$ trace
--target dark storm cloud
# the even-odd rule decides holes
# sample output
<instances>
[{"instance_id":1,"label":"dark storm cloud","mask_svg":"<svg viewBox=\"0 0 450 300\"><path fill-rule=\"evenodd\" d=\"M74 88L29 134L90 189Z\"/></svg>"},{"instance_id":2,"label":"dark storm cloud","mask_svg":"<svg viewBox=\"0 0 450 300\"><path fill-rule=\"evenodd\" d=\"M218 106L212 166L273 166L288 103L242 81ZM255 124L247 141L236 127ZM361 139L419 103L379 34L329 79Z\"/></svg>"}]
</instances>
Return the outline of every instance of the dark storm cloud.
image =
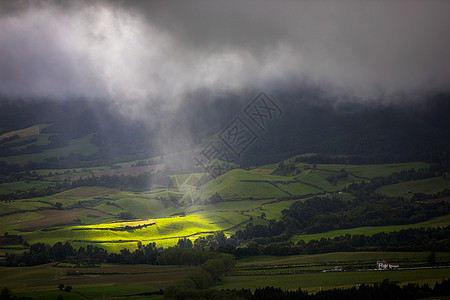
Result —
<instances>
[{"instance_id":1,"label":"dark storm cloud","mask_svg":"<svg viewBox=\"0 0 450 300\"><path fill-rule=\"evenodd\" d=\"M358 91L369 91L375 87L390 92L398 90L415 90L425 88L448 88L450 80L450 40L449 1L224 1L205 1L77 1L69 3L62 1L22 1L2 3L0 22L0 94L17 96L33 96L40 95L62 98L69 96L102 97L111 99L116 103L138 111L141 101L160 101L170 106L175 105L188 93L207 88L218 93L252 86L263 87L273 81L308 79Z\"/></svg>"}]
</instances>

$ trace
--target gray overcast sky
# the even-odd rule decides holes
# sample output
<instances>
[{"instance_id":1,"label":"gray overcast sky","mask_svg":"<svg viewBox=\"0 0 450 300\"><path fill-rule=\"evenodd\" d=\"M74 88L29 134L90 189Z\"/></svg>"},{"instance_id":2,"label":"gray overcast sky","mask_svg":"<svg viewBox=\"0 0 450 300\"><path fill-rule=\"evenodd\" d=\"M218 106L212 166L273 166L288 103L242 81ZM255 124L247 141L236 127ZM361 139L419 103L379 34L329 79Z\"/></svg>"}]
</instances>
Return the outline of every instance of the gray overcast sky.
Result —
<instances>
[{"instance_id":1,"label":"gray overcast sky","mask_svg":"<svg viewBox=\"0 0 450 300\"><path fill-rule=\"evenodd\" d=\"M118 103L138 103L142 101L162 101L171 105L188 93L201 88L221 92L252 86L262 87L272 81L308 79L354 90L370 90L381 87L389 92L401 89L448 88L450 84L450 1L250 1L242 0L212 1L86 1L67 2L60 1L2 1L0 5L0 93L9 96L46 96L61 98L68 96L107 97Z\"/></svg>"}]
</instances>

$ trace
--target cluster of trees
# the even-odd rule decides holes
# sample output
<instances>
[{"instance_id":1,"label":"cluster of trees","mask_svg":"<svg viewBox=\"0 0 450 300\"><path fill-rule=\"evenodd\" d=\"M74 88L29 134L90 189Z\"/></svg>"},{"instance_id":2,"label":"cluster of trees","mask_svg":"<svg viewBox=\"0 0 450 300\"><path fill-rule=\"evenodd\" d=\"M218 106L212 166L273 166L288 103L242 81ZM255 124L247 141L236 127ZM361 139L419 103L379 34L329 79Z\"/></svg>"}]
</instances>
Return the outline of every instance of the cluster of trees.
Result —
<instances>
[{"instance_id":1,"label":"cluster of trees","mask_svg":"<svg viewBox=\"0 0 450 300\"><path fill-rule=\"evenodd\" d=\"M299 163L304 162L302 163L319 164L333 164L356 165L361 165L373 163L373 158L371 157L360 155L332 155L316 154L314 155L303 155L297 156L294 160L295 163Z\"/></svg>"},{"instance_id":2,"label":"cluster of trees","mask_svg":"<svg viewBox=\"0 0 450 300\"><path fill-rule=\"evenodd\" d=\"M19 142L0 143L0 156L5 156L3 157L10 156L19 155L34 154L43 152L44 150L62 147L69 144L69 138L64 135L51 135L48 139L49 144L42 145L32 144L38 140L37 138L31 138L25 139ZM24 146L29 145L24 148L18 149L15 147Z\"/></svg>"},{"instance_id":3,"label":"cluster of trees","mask_svg":"<svg viewBox=\"0 0 450 300\"><path fill-rule=\"evenodd\" d=\"M293 164L301 163L318 164L331 164L354 165L360 165L371 164L375 162L373 156L361 155L344 155L322 154L314 154L312 155L300 155L295 157ZM415 159L409 160L402 159L400 160L384 159L375 161L378 163L398 162L405 161L403 162L414 161L425 161L429 162L434 166L440 166L446 169L444 170L449 170L450 166L450 149L441 149L439 150L432 150L417 156Z\"/></svg>"},{"instance_id":4,"label":"cluster of trees","mask_svg":"<svg viewBox=\"0 0 450 300\"><path fill-rule=\"evenodd\" d=\"M11 235L6 232L5 232L3 236L0 236L0 246L9 245L19 245L23 244L23 239L21 235Z\"/></svg>"},{"instance_id":5,"label":"cluster of trees","mask_svg":"<svg viewBox=\"0 0 450 300\"><path fill-rule=\"evenodd\" d=\"M65 180L62 182L56 182L54 186L49 185L44 188L39 189L35 188L31 188L27 190L21 191L23 190L18 190L13 193L4 194L0 194L0 201L5 201L19 199L25 199L38 197L42 197L50 195L70 189L73 186L69 180Z\"/></svg>"},{"instance_id":6,"label":"cluster of trees","mask_svg":"<svg viewBox=\"0 0 450 300\"><path fill-rule=\"evenodd\" d=\"M0 146L6 143L8 143L14 140L19 138L20 137L16 134L17 135L13 135L2 139L0 139ZM0 135L2 134L0 131Z\"/></svg>"},{"instance_id":7,"label":"cluster of trees","mask_svg":"<svg viewBox=\"0 0 450 300\"><path fill-rule=\"evenodd\" d=\"M223 197L222 199L221 195L216 192L216 193L209 197L207 201L204 202L204 204L211 204L216 203L223 202Z\"/></svg>"},{"instance_id":8,"label":"cluster of trees","mask_svg":"<svg viewBox=\"0 0 450 300\"><path fill-rule=\"evenodd\" d=\"M287 227L285 222L281 221L270 220L269 225L255 225L252 223L247 224L244 230L239 230L234 234L234 238L241 240L245 240L258 239L262 244L266 244L268 242L264 242L264 238L272 238L281 235L285 232Z\"/></svg>"},{"instance_id":9,"label":"cluster of trees","mask_svg":"<svg viewBox=\"0 0 450 300\"><path fill-rule=\"evenodd\" d=\"M179 282L176 290L171 287L168 288L165 294L165 299L205 299L228 300L228 299L269 300L275 299L280 300L323 300L334 299L338 300L357 299L387 300L408 299L419 299L440 296L446 296L450 295L450 279L444 279L440 282L436 282L432 289L427 283L420 285L416 283L412 283L401 286L395 282L390 281L386 279L382 282L371 285L363 284L357 287L347 288L338 288L322 291L315 293L310 293L299 288L296 290L283 290L279 288L271 286L258 288L253 292L249 289L233 290L228 289L224 290L192 288L192 283L182 286L182 282ZM188 278L185 282L189 282Z\"/></svg>"},{"instance_id":10,"label":"cluster of trees","mask_svg":"<svg viewBox=\"0 0 450 300\"><path fill-rule=\"evenodd\" d=\"M372 285L363 284L359 286L348 289L342 289L338 288L324 291L320 291L314 294L299 289L295 291L283 290L279 288L271 287L257 288L251 297L245 299L258 300L267 300L272 299L287 300L296 299L301 300L303 299L308 300L337 299L335 300L360 299L387 300L406 299L417 299L435 296L445 296L450 294L450 280L444 278L440 283L436 282L435 286L431 289L427 283L421 285L414 283L401 286L395 282L385 280L381 283L376 283Z\"/></svg>"},{"instance_id":11,"label":"cluster of trees","mask_svg":"<svg viewBox=\"0 0 450 300\"><path fill-rule=\"evenodd\" d=\"M331 184L336 185L338 180L343 178L347 178L348 177L348 173L344 170L346 169L341 169L340 171L335 173L336 174L330 175L327 178L327 179Z\"/></svg>"},{"instance_id":12,"label":"cluster of trees","mask_svg":"<svg viewBox=\"0 0 450 300\"><path fill-rule=\"evenodd\" d=\"M157 247L155 243L150 243L144 246L139 241L136 251L131 251L125 248L118 253L109 253L104 249L100 247L89 245L76 249L68 242L58 242L51 246L43 243L38 243L30 245L28 250L21 254L7 254L4 263L5 266L30 266L43 264L51 262L67 262L77 264L81 264L94 265L102 263L141 264L178 265L200 265L204 263L209 259L213 259L222 252L208 251L204 249L188 248L183 248L179 247L180 241L177 246L167 248ZM185 244L188 240L184 239Z\"/></svg>"},{"instance_id":13,"label":"cluster of trees","mask_svg":"<svg viewBox=\"0 0 450 300\"><path fill-rule=\"evenodd\" d=\"M258 255L271 255L282 256L304 254L313 254L335 252L376 251L409 251L413 252L428 251L439 251L446 252L450 247L450 226L442 228L418 228L406 229L394 232L386 233L378 233L371 235L350 235L348 234L333 238L322 238L319 240L314 239L307 242L301 240L296 244L287 241L262 245L258 242L251 241L244 247L237 247L230 243L218 248L217 251L232 254L239 258L244 257Z\"/></svg>"},{"instance_id":14,"label":"cluster of trees","mask_svg":"<svg viewBox=\"0 0 450 300\"><path fill-rule=\"evenodd\" d=\"M232 269L235 265L235 258L231 254L217 254L216 256L205 261L201 266L201 270L189 274L183 279L176 281L167 288L165 292L165 298L186 299L199 299L194 296L199 291L203 291L216 283L224 273ZM206 299L212 299L211 297Z\"/></svg>"},{"instance_id":15,"label":"cluster of trees","mask_svg":"<svg viewBox=\"0 0 450 300\"><path fill-rule=\"evenodd\" d=\"M99 176L92 176L71 180L67 178L63 181L54 183L54 185L50 185L40 189L32 188L24 191L20 190L13 193L3 194L0 195L0 201L7 200L22 199L47 196L69 189L82 186L101 186L113 188L129 188L140 189L147 188L150 186L166 186L170 179L166 174L160 171L156 173L145 172L136 176L127 175ZM4 176L0 175L0 183L3 180L8 180L13 177L18 178L34 180L41 180L43 177L36 174L38 173L27 170L19 173L14 173L8 176Z\"/></svg>"},{"instance_id":16,"label":"cluster of trees","mask_svg":"<svg viewBox=\"0 0 450 300\"><path fill-rule=\"evenodd\" d=\"M439 198L448 197L450 196L450 189L446 189L442 191L435 194L434 194L414 193L412 200L413 201L419 201L430 200Z\"/></svg>"},{"instance_id":17,"label":"cluster of trees","mask_svg":"<svg viewBox=\"0 0 450 300\"><path fill-rule=\"evenodd\" d=\"M113 188L119 188L123 187L132 188L147 188L150 186L166 186L170 180L169 176L160 171L156 173L145 172L136 176L127 175L99 176L92 176L88 177L80 178L71 182L72 188L82 186L103 186Z\"/></svg>"},{"instance_id":18,"label":"cluster of trees","mask_svg":"<svg viewBox=\"0 0 450 300\"><path fill-rule=\"evenodd\" d=\"M414 202L400 198L392 198L372 193L369 195L361 195L353 200L349 201L344 201L337 197L316 197L308 199L303 202L296 202L288 209L282 211L282 218L288 228L293 232L304 234L317 233L340 229L344 229L365 226L401 225L421 222L429 219L433 217L445 215L450 213L450 205L448 202L426 203L420 203Z\"/></svg>"},{"instance_id":19,"label":"cluster of trees","mask_svg":"<svg viewBox=\"0 0 450 300\"><path fill-rule=\"evenodd\" d=\"M380 176L371 178L369 182L364 181L359 183L353 183L349 185L345 190L356 195L357 196L373 193L376 189L386 185L394 184L406 181L417 180L433 177L439 176L443 176L446 169L441 165L433 165L429 168L425 169L412 169L407 171L395 172L390 175L386 176Z\"/></svg>"},{"instance_id":20,"label":"cluster of trees","mask_svg":"<svg viewBox=\"0 0 450 300\"><path fill-rule=\"evenodd\" d=\"M237 240L252 241L265 244L287 240L294 234L308 234L324 232L340 229L344 229L367 226L401 225L421 222L437 216L445 215L450 213L450 203L445 201L433 203L421 203L400 198L392 198L373 193L369 194L362 193L352 201L344 201L338 197L315 197L302 201L295 202L290 208L282 211L282 221L271 220L269 225L254 225L250 223L242 230L238 230L232 238ZM446 195L449 193L445 191L436 195Z\"/></svg>"}]
</instances>

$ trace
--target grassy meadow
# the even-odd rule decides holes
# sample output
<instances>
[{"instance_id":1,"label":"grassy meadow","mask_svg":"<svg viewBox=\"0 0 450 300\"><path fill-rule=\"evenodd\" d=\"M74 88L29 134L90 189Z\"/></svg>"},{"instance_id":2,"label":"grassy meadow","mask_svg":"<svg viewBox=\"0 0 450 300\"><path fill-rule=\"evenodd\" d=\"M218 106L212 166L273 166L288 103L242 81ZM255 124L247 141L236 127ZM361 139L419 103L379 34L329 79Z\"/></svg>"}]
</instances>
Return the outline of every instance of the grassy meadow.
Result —
<instances>
[{"instance_id":1,"label":"grassy meadow","mask_svg":"<svg viewBox=\"0 0 450 300\"><path fill-rule=\"evenodd\" d=\"M34 299L56 299L60 294L66 299L78 299L95 298L104 299L115 298L126 299L125 296L135 299L147 299L150 297L141 294L158 291L164 289L174 281L182 278L189 273L198 269L197 267L181 266L120 265L105 264L98 267L91 267L75 268L67 266L62 266L49 264L32 267L0 267L0 286L8 286L17 297L31 297ZM71 292L60 291L57 287L60 284L69 285L73 287ZM79 276L67 275L67 271L77 270L84 274Z\"/></svg>"},{"instance_id":2,"label":"grassy meadow","mask_svg":"<svg viewBox=\"0 0 450 300\"><path fill-rule=\"evenodd\" d=\"M427 283L432 286L443 279L448 277L449 269L422 269L420 270L406 270L384 271L356 271L338 272L295 274L271 275L258 275L255 281L255 275L243 276L228 276L224 277L221 284L215 287L219 289L254 289L269 286L273 286L285 289L295 290L301 288L310 292L316 292L323 290L337 288L349 288L363 284L372 284L387 279L405 284L413 282L422 284Z\"/></svg>"},{"instance_id":3,"label":"grassy meadow","mask_svg":"<svg viewBox=\"0 0 450 300\"><path fill-rule=\"evenodd\" d=\"M344 235L348 234L353 235L372 235L376 233L383 232L389 233L387 232L399 231L403 229L416 228L439 227L450 226L450 215L446 215L444 216L436 217L420 223L404 225L377 226L372 226L352 228L350 229L336 230L323 233L313 234L300 235L296 235L291 238L291 241L296 243L301 240L307 242L311 240L319 240L322 238L333 238Z\"/></svg>"},{"instance_id":4,"label":"grassy meadow","mask_svg":"<svg viewBox=\"0 0 450 300\"><path fill-rule=\"evenodd\" d=\"M98 151L98 147L90 143L91 138L95 134L90 134L79 138L75 139L69 141L69 145L62 147L58 148L46 149L40 153L20 155L4 157L0 157L0 161L4 161L8 163L37 162L40 162L47 158L56 157L64 157L70 154L75 154L90 155Z\"/></svg>"},{"instance_id":5,"label":"grassy meadow","mask_svg":"<svg viewBox=\"0 0 450 300\"><path fill-rule=\"evenodd\" d=\"M437 193L445 189L450 189L450 178L446 175L445 177L441 176L417 180L407 181L395 184L383 186L375 191L381 194L393 197L400 197L410 199L413 197L414 193L433 194Z\"/></svg>"}]
</instances>

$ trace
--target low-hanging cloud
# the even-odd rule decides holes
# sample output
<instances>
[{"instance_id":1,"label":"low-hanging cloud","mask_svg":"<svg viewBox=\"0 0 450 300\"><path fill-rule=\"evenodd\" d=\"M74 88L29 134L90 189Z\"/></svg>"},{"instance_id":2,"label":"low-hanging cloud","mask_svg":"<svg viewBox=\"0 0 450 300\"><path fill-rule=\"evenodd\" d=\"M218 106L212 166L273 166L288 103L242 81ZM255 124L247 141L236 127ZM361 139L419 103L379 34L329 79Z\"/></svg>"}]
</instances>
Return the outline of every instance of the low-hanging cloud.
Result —
<instances>
[{"instance_id":1,"label":"low-hanging cloud","mask_svg":"<svg viewBox=\"0 0 450 300\"><path fill-rule=\"evenodd\" d=\"M448 89L450 81L450 40L449 1L252 1L208 1L204 0L184 1L76 1L69 4L58 1L15 1L10 4L0 4L0 93L7 96L65 98L73 97L106 98L131 110L139 111L139 104L153 102L169 107L175 105L188 94L203 89L219 93L253 87L263 87L275 81L308 79L354 90L380 88L387 91L441 88Z\"/></svg>"}]
</instances>

